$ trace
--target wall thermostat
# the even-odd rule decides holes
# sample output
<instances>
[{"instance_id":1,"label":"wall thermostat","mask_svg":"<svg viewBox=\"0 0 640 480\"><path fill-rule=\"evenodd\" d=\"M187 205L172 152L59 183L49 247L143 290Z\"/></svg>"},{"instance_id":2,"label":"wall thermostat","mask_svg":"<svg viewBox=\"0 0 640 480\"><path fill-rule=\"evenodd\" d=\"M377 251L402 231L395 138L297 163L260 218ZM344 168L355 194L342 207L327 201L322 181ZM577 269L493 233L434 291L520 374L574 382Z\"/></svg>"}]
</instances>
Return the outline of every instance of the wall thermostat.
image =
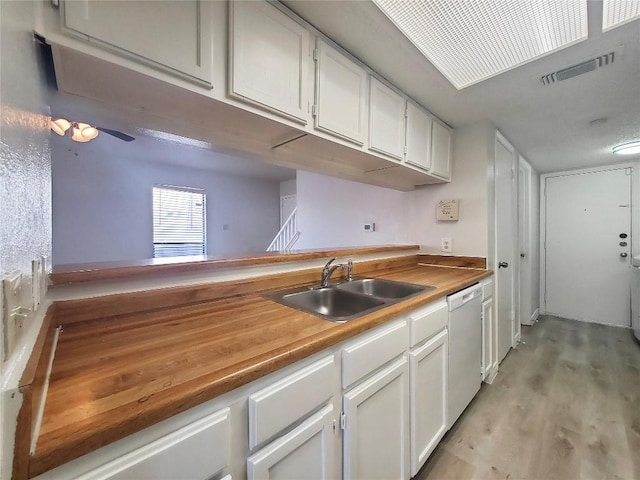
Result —
<instances>
[{"instance_id":1,"label":"wall thermostat","mask_svg":"<svg viewBox=\"0 0 640 480\"><path fill-rule=\"evenodd\" d=\"M437 203L436 210L436 221L457 221L459 218L459 199L447 199L445 200L441 200Z\"/></svg>"},{"instance_id":2,"label":"wall thermostat","mask_svg":"<svg viewBox=\"0 0 640 480\"><path fill-rule=\"evenodd\" d=\"M373 223L365 223L364 226L364 231L367 232L371 232L375 231L375 223L371 222Z\"/></svg>"}]
</instances>

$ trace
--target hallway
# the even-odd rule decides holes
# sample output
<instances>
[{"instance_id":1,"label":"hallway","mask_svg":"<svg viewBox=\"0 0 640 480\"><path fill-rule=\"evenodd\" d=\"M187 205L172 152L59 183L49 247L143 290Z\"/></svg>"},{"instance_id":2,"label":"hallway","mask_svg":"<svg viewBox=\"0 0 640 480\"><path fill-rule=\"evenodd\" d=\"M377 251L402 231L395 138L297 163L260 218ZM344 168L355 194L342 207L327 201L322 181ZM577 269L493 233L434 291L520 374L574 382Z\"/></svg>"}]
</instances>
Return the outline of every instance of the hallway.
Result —
<instances>
[{"instance_id":1,"label":"hallway","mask_svg":"<svg viewBox=\"0 0 640 480\"><path fill-rule=\"evenodd\" d=\"M500 366L499 373L492 385L485 385L415 478L421 480L559 479L563 480L640 479L640 346L635 341L630 330L560 319L552 316L541 316L535 327L523 327L522 334L523 343L510 353Z\"/></svg>"}]
</instances>

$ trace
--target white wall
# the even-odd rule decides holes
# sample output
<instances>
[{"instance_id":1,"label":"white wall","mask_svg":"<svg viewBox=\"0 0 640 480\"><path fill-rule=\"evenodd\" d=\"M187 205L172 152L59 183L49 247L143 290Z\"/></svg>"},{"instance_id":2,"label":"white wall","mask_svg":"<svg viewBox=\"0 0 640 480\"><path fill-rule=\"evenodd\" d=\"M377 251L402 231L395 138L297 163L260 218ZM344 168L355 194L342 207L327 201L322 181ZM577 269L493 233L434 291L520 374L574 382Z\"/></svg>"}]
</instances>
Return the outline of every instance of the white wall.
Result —
<instances>
[{"instance_id":1,"label":"white wall","mask_svg":"<svg viewBox=\"0 0 640 480\"><path fill-rule=\"evenodd\" d=\"M30 297L31 261L44 255L50 257L51 243L50 157L48 117L49 108L46 99L46 88L39 57L39 51L33 39L36 2L20 2L0 1L0 225L0 274L17 270L23 273L23 300ZM24 333L17 336L18 346L13 354L2 365L0 405L0 477L10 479L11 473L16 416L23 396L17 389L17 383L32 348L34 336L41 324L42 308L25 321ZM4 357L4 328L0 328L0 362ZM0 311L4 310L0 297Z\"/></svg>"},{"instance_id":2,"label":"white wall","mask_svg":"<svg viewBox=\"0 0 640 480\"><path fill-rule=\"evenodd\" d=\"M406 227L409 233L408 241L420 244L423 250L429 253L441 254L441 237L451 238L453 247L452 255L487 257L488 253L488 192L487 188L488 162L488 142L493 138L491 125L487 123L480 123L454 131L452 159L453 170L451 183L421 187L405 195L404 203L407 216ZM436 205L439 200L459 198L459 220L455 222L435 221Z\"/></svg>"},{"instance_id":3,"label":"white wall","mask_svg":"<svg viewBox=\"0 0 640 480\"><path fill-rule=\"evenodd\" d=\"M294 177L293 179L281 182L280 185L280 196L283 196L296 195L297 189L296 180Z\"/></svg>"},{"instance_id":4,"label":"white wall","mask_svg":"<svg viewBox=\"0 0 640 480\"><path fill-rule=\"evenodd\" d=\"M297 175L297 222L301 236L294 248L313 248L359 246L406 243L408 237L405 227L403 205L403 192L298 170ZM376 232L364 232L364 223L375 222Z\"/></svg>"},{"instance_id":5,"label":"white wall","mask_svg":"<svg viewBox=\"0 0 640 480\"><path fill-rule=\"evenodd\" d=\"M209 255L230 257L265 250L279 229L279 182L224 174L209 170L173 166L157 160L127 157L127 144L103 135L89 143L77 144L64 137L52 137L53 189L53 264L59 264L151 258L153 250L152 223L152 185L163 184L203 188L207 196L207 246Z\"/></svg>"}]
</instances>

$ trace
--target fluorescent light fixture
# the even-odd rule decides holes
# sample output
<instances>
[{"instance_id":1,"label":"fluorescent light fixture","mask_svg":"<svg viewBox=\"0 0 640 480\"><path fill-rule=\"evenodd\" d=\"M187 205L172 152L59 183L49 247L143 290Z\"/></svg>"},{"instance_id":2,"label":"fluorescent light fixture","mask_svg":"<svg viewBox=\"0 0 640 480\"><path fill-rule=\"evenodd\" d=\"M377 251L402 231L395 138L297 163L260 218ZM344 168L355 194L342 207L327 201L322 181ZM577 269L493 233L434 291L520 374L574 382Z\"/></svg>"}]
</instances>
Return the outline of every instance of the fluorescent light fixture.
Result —
<instances>
[{"instance_id":1,"label":"fluorescent light fixture","mask_svg":"<svg viewBox=\"0 0 640 480\"><path fill-rule=\"evenodd\" d=\"M143 135L167 142L196 147L204 149L210 149L213 147L210 143L182 136L160 131L150 129L138 128L138 132Z\"/></svg>"},{"instance_id":2,"label":"fluorescent light fixture","mask_svg":"<svg viewBox=\"0 0 640 480\"><path fill-rule=\"evenodd\" d=\"M443 75L459 90L550 53L587 39L588 34L587 13L587 0L519 1L473 0L456 1L448 0L374 0L374 2Z\"/></svg>"},{"instance_id":3,"label":"fluorescent light fixture","mask_svg":"<svg viewBox=\"0 0 640 480\"><path fill-rule=\"evenodd\" d=\"M636 19L640 18L640 0L604 0L603 5L602 26L603 32L632 21Z\"/></svg>"},{"instance_id":4,"label":"fluorescent light fixture","mask_svg":"<svg viewBox=\"0 0 640 480\"><path fill-rule=\"evenodd\" d=\"M613 147L613 153L623 155L629 155L640 154L640 139L639 141L635 141Z\"/></svg>"}]
</instances>

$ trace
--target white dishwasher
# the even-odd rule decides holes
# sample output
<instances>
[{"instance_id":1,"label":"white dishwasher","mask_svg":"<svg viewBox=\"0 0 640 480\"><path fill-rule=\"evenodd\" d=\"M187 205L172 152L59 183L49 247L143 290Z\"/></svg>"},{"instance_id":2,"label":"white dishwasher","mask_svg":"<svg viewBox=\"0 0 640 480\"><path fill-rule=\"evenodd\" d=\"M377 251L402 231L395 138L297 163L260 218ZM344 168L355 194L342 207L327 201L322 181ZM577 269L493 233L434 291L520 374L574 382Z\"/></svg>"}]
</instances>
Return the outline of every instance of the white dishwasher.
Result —
<instances>
[{"instance_id":1,"label":"white dishwasher","mask_svg":"<svg viewBox=\"0 0 640 480\"><path fill-rule=\"evenodd\" d=\"M481 320L482 310L482 287L477 284L447 297L449 312L448 326L449 338L448 361L448 413L447 429L452 426L479 390L481 385L481 369L482 325Z\"/></svg>"}]
</instances>

